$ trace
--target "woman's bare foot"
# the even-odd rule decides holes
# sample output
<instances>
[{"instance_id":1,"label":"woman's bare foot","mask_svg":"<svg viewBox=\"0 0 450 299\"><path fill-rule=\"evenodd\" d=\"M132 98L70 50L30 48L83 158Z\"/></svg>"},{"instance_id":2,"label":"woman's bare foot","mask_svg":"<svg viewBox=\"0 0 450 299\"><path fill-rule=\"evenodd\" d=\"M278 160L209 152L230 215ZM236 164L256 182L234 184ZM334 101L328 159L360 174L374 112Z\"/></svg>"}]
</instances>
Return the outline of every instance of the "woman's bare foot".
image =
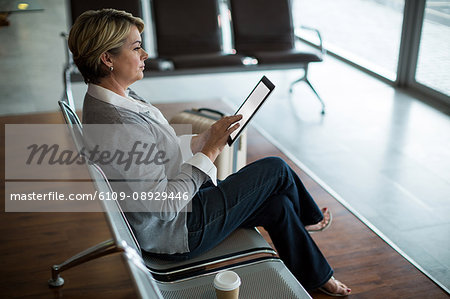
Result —
<instances>
[{"instance_id":1,"label":"woman's bare foot","mask_svg":"<svg viewBox=\"0 0 450 299\"><path fill-rule=\"evenodd\" d=\"M321 210L324 216L323 220L316 224L306 226L307 231L312 232L317 232L325 230L331 224L332 218L331 212L329 211L327 207L325 207L321 209Z\"/></svg>"},{"instance_id":2,"label":"woman's bare foot","mask_svg":"<svg viewBox=\"0 0 450 299\"><path fill-rule=\"evenodd\" d=\"M333 277L332 276L328 282L327 282L321 287L318 289L328 295L333 296L346 296L350 294L351 293L351 289L341 282L337 280Z\"/></svg>"}]
</instances>

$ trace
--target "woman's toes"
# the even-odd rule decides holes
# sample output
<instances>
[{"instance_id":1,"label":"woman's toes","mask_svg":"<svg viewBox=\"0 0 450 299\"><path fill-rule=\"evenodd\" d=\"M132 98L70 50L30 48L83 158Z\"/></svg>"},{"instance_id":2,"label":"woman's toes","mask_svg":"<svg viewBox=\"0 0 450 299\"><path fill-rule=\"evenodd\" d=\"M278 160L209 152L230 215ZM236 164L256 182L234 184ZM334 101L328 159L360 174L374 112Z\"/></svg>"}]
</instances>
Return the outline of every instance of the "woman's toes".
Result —
<instances>
[{"instance_id":1,"label":"woman's toes","mask_svg":"<svg viewBox=\"0 0 450 299\"><path fill-rule=\"evenodd\" d=\"M331 215L327 207L325 207L321 209L323 215L323 219L319 222L315 224L306 226L306 229L311 232L321 231L328 226L331 220Z\"/></svg>"},{"instance_id":2,"label":"woman's toes","mask_svg":"<svg viewBox=\"0 0 450 299\"><path fill-rule=\"evenodd\" d=\"M321 287L331 294L336 294L344 295L342 296L348 295L351 293L351 289L341 282L337 280L333 277Z\"/></svg>"}]
</instances>

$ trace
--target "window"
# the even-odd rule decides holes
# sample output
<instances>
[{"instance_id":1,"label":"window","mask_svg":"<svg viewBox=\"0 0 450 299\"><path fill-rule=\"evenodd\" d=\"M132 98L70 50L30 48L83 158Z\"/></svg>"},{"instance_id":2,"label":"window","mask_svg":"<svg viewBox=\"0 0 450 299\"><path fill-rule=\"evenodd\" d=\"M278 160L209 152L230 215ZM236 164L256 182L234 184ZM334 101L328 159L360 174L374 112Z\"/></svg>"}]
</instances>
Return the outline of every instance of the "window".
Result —
<instances>
[{"instance_id":1,"label":"window","mask_svg":"<svg viewBox=\"0 0 450 299\"><path fill-rule=\"evenodd\" d=\"M293 2L293 17L295 26L305 25L316 28L321 32L324 42L324 47L329 51L366 68L393 81L396 79L396 75L403 17L404 0L321 0L317 1L297 0ZM307 40L313 42L310 37L301 35Z\"/></svg>"},{"instance_id":2,"label":"window","mask_svg":"<svg viewBox=\"0 0 450 299\"><path fill-rule=\"evenodd\" d=\"M449 96L450 94L450 1L427 1L425 11L419 50L419 54L415 79L419 83L436 90Z\"/></svg>"},{"instance_id":3,"label":"window","mask_svg":"<svg viewBox=\"0 0 450 299\"><path fill-rule=\"evenodd\" d=\"M368 72L387 79L395 85L411 88L422 92L450 105L450 1L446 0L320 0L313 1L305 0L292 0L294 25L298 27L304 25L315 28L321 32L326 50L335 56L353 64ZM313 36L308 36L306 31L298 31L301 38L312 43L316 42Z\"/></svg>"}]
</instances>

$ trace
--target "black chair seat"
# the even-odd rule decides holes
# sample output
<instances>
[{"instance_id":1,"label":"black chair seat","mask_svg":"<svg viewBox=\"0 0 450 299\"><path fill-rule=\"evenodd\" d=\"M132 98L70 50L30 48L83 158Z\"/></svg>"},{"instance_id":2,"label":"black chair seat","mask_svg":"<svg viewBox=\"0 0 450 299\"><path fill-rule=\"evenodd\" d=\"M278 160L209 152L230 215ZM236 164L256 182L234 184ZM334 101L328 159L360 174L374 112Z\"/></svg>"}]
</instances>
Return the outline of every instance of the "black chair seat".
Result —
<instances>
[{"instance_id":1,"label":"black chair seat","mask_svg":"<svg viewBox=\"0 0 450 299\"><path fill-rule=\"evenodd\" d=\"M294 50L289 50L287 51L266 51L251 53L253 55L257 58L259 64L274 64L295 63L300 63L321 62L322 58L320 54L309 52L302 52Z\"/></svg>"},{"instance_id":2,"label":"black chair seat","mask_svg":"<svg viewBox=\"0 0 450 299\"><path fill-rule=\"evenodd\" d=\"M249 58L243 55L233 54L226 55L219 53L207 53L209 54L187 55L181 55L168 58L174 63L175 69L204 68L227 67L238 66L242 66L245 64L244 61Z\"/></svg>"}]
</instances>

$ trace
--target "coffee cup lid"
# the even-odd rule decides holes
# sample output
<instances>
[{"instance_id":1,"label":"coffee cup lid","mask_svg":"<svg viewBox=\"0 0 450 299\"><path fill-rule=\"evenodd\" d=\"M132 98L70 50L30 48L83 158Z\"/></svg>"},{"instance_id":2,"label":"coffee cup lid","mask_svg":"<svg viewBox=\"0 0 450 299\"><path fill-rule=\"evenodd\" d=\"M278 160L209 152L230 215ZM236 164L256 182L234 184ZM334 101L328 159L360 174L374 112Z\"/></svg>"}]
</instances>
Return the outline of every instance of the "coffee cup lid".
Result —
<instances>
[{"instance_id":1,"label":"coffee cup lid","mask_svg":"<svg viewBox=\"0 0 450 299\"><path fill-rule=\"evenodd\" d=\"M236 273L232 271L222 271L224 272L220 272L215 276L214 283L215 288L222 291L230 291L235 289L240 286L241 282L240 278L237 273Z\"/></svg>"}]
</instances>

